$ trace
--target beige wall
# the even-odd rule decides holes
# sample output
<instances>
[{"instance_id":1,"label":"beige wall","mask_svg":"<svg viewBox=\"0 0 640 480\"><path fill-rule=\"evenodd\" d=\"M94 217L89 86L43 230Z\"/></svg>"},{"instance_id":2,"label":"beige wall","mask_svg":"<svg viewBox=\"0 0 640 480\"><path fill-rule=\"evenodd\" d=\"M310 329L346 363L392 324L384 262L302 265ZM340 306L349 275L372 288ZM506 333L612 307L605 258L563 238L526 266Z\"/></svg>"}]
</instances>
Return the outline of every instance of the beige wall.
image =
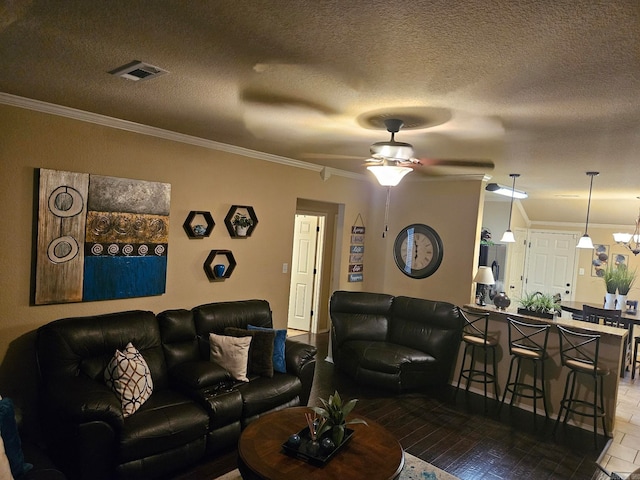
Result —
<instances>
[{"instance_id":1,"label":"beige wall","mask_svg":"<svg viewBox=\"0 0 640 480\"><path fill-rule=\"evenodd\" d=\"M409 182L400 189L392 191L389 219L389 234L385 241L386 254L382 262L385 268L382 290L393 294L448 301L462 306L471 299L471 280L477 266L479 230L478 218L482 218L481 205L482 181L466 181L452 182ZM424 223L435 229L442 239L444 254L441 266L433 275L425 279L416 280L406 276L396 266L391 253L396 235L405 226L412 223ZM382 191L378 196L379 216L383 218L384 202L387 198Z\"/></svg>"},{"instance_id":2,"label":"beige wall","mask_svg":"<svg viewBox=\"0 0 640 480\"><path fill-rule=\"evenodd\" d=\"M0 394L18 397L33 393L33 334L39 326L58 318L144 308L156 312L171 308L188 308L207 302L263 297L271 303L276 327L286 326L290 274L282 274L282 264L291 262L293 224L299 198L344 205L344 226L336 225L342 247L337 255L334 289L378 291L451 301L462 305L470 300L471 280L477 255L475 243L480 187L480 181L434 182L407 180L392 191L389 237L382 239L386 190L368 179L361 180L333 175L325 183L317 172L278 164L14 107L0 105L0 198L4 207L0 224ZM34 222L35 173L38 167L171 183L172 187L167 282L166 294L161 296L98 302L41 306L30 306L32 271L32 244L36 230ZM434 227L444 240L444 262L432 277L422 280L409 279L398 271L391 256L393 241L401 228L411 222L424 222ZM366 226L364 283L347 283L349 230L360 213ZM231 239L222 221L231 204L253 205L260 222L251 238L245 240ZM211 249L231 249L238 263L232 277L222 282L209 283L201 265ZM190 210L209 210L217 223L210 237L198 240L188 239L181 225Z\"/></svg>"}]
</instances>

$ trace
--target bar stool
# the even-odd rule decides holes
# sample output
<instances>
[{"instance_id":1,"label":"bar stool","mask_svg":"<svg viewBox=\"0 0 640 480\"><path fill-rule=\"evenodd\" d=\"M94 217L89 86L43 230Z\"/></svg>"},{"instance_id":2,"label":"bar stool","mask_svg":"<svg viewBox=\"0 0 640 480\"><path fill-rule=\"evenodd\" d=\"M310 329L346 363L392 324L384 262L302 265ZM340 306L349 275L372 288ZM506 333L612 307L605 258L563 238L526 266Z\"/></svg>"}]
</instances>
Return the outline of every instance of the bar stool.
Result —
<instances>
[{"instance_id":1,"label":"bar stool","mask_svg":"<svg viewBox=\"0 0 640 480\"><path fill-rule=\"evenodd\" d=\"M549 419L546 396L544 372L544 364L547 357L547 346L550 324L529 324L508 317L509 325L509 350L511 359L508 377L498 413L502 409L508 392L511 392L510 408L512 407L516 397L521 397L533 399L534 428L537 421L537 401L540 397L543 403L545 418ZM532 383L526 383L521 376L521 361L531 361L533 368L533 378ZM512 374L514 363L517 365L515 375L512 381ZM538 380L538 368L541 373Z\"/></svg>"},{"instance_id":2,"label":"bar stool","mask_svg":"<svg viewBox=\"0 0 640 480\"><path fill-rule=\"evenodd\" d=\"M465 349L456 389L454 396L454 401L459 389L462 377L467 379L466 390L468 393L471 382L476 382L483 383L484 387L484 404L485 414L487 411L487 384L492 383L494 387L495 400L498 401L496 357L496 348L498 344L498 340L488 335L488 323L489 313L480 313L472 312L459 308L461 315L465 322L463 329L462 341L465 345ZM475 365L476 361L476 349L481 349L484 359L482 369L477 369ZM492 366L492 372L488 372L488 356L490 350L492 358L491 364ZM464 368L468 357L470 357L470 364L468 368Z\"/></svg>"},{"instance_id":3,"label":"bar stool","mask_svg":"<svg viewBox=\"0 0 640 480\"><path fill-rule=\"evenodd\" d=\"M559 334L561 363L570 370L566 380L561 406L553 431L555 433L563 412L566 411L563 422L566 426L569 413L592 417L594 422L594 442L597 449L597 418L601 418L605 436L608 436L606 428L603 388L603 378L611 372L599 366L599 354L600 334L590 334L573 331L561 326L557 326ZM576 377L579 373L593 381L593 401L575 398Z\"/></svg>"}]
</instances>

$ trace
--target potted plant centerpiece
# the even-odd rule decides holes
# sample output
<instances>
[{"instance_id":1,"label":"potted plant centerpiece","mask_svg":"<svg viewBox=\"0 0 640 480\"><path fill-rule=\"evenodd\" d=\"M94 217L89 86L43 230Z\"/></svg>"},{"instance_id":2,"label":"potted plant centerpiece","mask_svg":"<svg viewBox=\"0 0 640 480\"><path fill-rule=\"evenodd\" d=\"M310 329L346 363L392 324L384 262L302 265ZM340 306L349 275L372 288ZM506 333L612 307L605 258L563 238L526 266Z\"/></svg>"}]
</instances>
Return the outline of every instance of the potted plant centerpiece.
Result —
<instances>
[{"instance_id":1,"label":"potted plant centerpiece","mask_svg":"<svg viewBox=\"0 0 640 480\"><path fill-rule=\"evenodd\" d=\"M631 271L627 265L619 265L616 270L617 288L618 291L616 308L624 311L626 307L627 296L635 281L636 275L636 270Z\"/></svg>"},{"instance_id":2,"label":"potted plant centerpiece","mask_svg":"<svg viewBox=\"0 0 640 480\"><path fill-rule=\"evenodd\" d=\"M541 317L542 318L552 319L562 311L557 297L551 294L545 294L541 292L535 292L533 293L525 293L525 296L519 300L520 306L518 309L519 314Z\"/></svg>"},{"instance_id":3,"label":"potted plant centerpiece","mask_svg":"<svg viewBox=\"0 0 640 480\"><path fill-rule=\"evenodd\" d=\"M606 291L604 307L606 309L615 309L615 301L616 291L618 287L618 271L610 262L603 271L602 279L604 280Z\"/></svg>"},{"instance_id":4,"label":"potted plant centerpiece","mask_svg":"<svg viewBox=\"0 0 640 480\"><path fill-rule=\"evenodd\" d=\"M334 394L329 396L328 400L320 399L324 407L312 407L313 411L321 417L319 429L317 433L319 439L326 433L330 431L331 439L336 447L340 446L344 439L346 426L352 424L367 424L365 420L357 418L347 419L347 417L355 407L358 400L354 398L343 404L342 399L336 390Z\"/></svg>"},{"instance_id":5,"label":"potted plant centerpiece","mask_svg":"<svg viewBox=\"0 0 640 480\"><path fill-rule=\"evenodd\" d=\"M231 223L232 223L236 231L236 235L243 237L247 235L247 231L253 224L253 220L244 214L239 212L235 214L235 215Z\"/></svg>"}]
</instances>

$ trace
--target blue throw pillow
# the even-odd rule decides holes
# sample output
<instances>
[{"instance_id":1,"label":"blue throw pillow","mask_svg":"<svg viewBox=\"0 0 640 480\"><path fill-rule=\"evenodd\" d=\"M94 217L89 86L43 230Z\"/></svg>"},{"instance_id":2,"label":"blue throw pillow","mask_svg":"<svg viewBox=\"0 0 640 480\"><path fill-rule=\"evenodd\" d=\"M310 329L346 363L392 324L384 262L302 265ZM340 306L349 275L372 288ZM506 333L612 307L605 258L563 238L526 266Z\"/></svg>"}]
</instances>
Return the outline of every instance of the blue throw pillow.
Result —
<instances>
[{"instance_id":1,"label":"blue throw pillow","mask_svg":"<svg viewBox=\"0 0 640 480\"><path fill-rule=\"evenodd\" d=\"M275 332L273 358L273 369L278 372L282 373L286 373L285 348L286 335L287 333L286 329L278 330L250 325L246 326L248 330L256 330L271 331Z\"/></svg>"},{"instance_id":2,"label":"blue throw pillow","mask_svg":"<svg viewBox=\"0 0 640 480\"><path fill-rule=\"evenodd\" d=\"M3 398L0 402L0 431L12 474L15 477L19 477L31 469L32 465L25 462L18 430L15 417L15 411L13 403L10 398Z\"/></svg>"}]
</instances>

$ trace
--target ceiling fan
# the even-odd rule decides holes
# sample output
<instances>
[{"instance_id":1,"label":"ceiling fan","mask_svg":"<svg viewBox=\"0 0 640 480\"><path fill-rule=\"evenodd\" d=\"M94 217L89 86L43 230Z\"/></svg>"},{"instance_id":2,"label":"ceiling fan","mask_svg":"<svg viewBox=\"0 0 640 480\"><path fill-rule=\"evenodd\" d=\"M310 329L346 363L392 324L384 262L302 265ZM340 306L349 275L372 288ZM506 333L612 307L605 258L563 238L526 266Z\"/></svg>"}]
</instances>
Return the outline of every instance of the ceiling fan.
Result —
<instances>
[{"instance_id":1,"label":"ceiling fan","mask_svg":"<svg viewBox=\"0 0 640 480\"><path fill-rule=\"evenodd\" d=\"M414 155L414 150L411 144L403 142L399 142L395 140L395 134L399 132L404 123L401 119L393 118L384 119L384 124L391 137L389 141L376 142L370 146L371 157L364 162L368 166L377 165L400 166L410 167L419 166L435 166L485 169L492 170L495 166L493 162L489 160L472 160L417 158Z\"/></svg>"},{"instance_id":2,"label":"ceiling fan","mask_svg":"<svg viewBox=\"0 0 640 480\"><path fill-rule=\"evenodd\" d=\"M462 167L470 167L488 169L494 169L493 161L486 160L467 160L419 159L414 156L414 150L412 145L404 142L396 142L395 136L405 123L400 119L389 118L384 120L384 124L391 137L389 141L377 142L371 145L370 149L371 157L364 162L368 170L373 172L381 186L396 186L406 174L410 173L413 167L426 165L433 166Z\"/></svg>"}]
</instances>

